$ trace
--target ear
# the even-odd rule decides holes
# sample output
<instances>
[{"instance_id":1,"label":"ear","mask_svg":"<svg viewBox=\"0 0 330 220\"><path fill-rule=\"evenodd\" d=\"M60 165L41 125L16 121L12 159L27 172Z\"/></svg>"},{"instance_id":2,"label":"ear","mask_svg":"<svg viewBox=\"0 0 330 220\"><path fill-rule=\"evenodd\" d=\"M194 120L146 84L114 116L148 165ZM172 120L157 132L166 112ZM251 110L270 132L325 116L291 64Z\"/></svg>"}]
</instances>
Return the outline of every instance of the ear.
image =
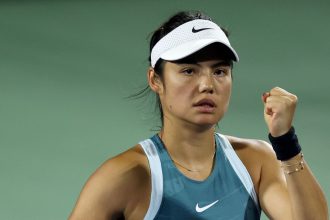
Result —
<instances>
[{"instance_id":1,"label":"ear","mask_svg":"<svg viewBox=\"0 0 330 220\"><path fill-rule=\"evenodd\" d=\"M149 68L147 73L148 83L151 89L155 92L159 94L162 93L163 89L163 84L159 76L155 71L154 68L150 67Z\"/></svg>"}]
</instances>

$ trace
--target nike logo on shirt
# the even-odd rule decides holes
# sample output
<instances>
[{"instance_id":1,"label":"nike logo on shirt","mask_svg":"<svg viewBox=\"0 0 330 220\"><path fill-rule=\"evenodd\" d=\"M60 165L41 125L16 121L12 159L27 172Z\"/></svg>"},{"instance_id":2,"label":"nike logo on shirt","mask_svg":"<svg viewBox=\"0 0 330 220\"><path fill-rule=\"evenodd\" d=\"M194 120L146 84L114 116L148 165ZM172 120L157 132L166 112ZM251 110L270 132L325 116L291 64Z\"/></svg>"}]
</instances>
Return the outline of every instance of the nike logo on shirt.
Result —
<instances>
[{"instance_id":1,"label":"nike logo on shirt","mask_svg":"<svg viewBox=\"0 0 330 220\"><path fill-rule=\"evenodd\" d=\"M197 203L195 208L196 210L196 212L200 213L205 211L206 210L210 208L218 202L220 200L218 200L214 201L214 202L203 207L199 207L198 203Z\"/></svg>"}]
</instances>

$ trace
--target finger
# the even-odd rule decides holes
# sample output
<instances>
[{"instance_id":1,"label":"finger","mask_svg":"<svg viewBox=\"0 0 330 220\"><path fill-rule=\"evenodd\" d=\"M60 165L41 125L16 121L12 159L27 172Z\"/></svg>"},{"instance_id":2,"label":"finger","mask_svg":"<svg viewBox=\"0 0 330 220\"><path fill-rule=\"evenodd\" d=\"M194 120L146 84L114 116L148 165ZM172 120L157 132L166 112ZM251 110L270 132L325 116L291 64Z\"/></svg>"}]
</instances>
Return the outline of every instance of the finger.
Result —
<instances>
[{"instance_id":1,"label":"finger","mask_svg":"<svg viewBox=\"0 0 330 220\"><path fill-rule=\"evenodd\" d=\"M297 105L296 104L296 100L291 97L287 96L269 96L266 101L266 104L279 105L283 107L288 107Z\"/></svg>"},{"instance_id":2,"label":"finger","mask_svg":"<svg viewBox=\"0 0 330 220\"><path fill-rule=\"evenodd\" d=\"M272 108L266 107L265 108L264 112L267 116L268 115L272 116L274 112L273 113Z\"/></svg>"},{"instance_id":3,"label":"finger","mask_svg":"<svg viewBox=\"0 0 330 220\"><path fill-rule=\"evenodd\" d=\"M291 103L292 101L291 97L287 96L279 96L269 95L271 96L267 97L266 103L272 102L285 103Z\"/></svg>"},{"instance_id":4,"label":"finger","mask_svg":"<svg viewBox=\"0 0 330 220\"><path fill-rule=\"evenodd\" d=\"M270 90L270 95L275 96L287 96L291 98L291 99L296 101L297 100L297 96L279 87L274 87L274 88Z\"/></svg>"},{"instance_id":5,"label":"finger","mask_svg":"<svg viewBox=\"0 0 330 220\"><path fill-rule=\"evenodd\" d=\"M293 113L296 106L295 105L295 104L289 97L285 96L271 96L267 98L267 102L265 104L264 111L265 115L268 115L274 117L278 117L282 115L287 115L285 116L291 115L292 111Z\"/></svg>"},{"instance_id":6,"label":"finger","mask_svg":"<svg viewBox=\"0 0 330 220\"><path fill-rule=\"evenodd\" d=\"M265 103L266 103L267 99L270 95L270 93L268 92L264 92L261 97L262 101Z\"/></svg>"},{"instance_id":7,"label":"finger","mask_svg":"<svg viewBox=\"0 0 330 220\"><path fill-rule=\"evenodd\" d=\"M279 87L275 87L271 89L270 92L271 95L287 95L291 94L287 91Z\"/></svg>"}]
</instances>

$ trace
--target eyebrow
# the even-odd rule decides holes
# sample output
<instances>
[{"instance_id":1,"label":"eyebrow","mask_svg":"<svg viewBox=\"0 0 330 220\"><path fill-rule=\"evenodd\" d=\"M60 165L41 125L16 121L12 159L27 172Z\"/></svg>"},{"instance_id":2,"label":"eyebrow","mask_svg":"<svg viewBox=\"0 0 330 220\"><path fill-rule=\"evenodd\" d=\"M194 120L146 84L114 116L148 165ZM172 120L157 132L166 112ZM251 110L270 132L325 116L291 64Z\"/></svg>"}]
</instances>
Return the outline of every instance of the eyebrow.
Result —
<instances>
[{"instance_id":1,"label":"eyebrow","mask_svg":"<svg viewBox=\"0 0 330 220\"><path fill-rule=\"evenodd\" d=\"M228 60L222 60L220 61L215 63L210 66L213 68L221 66L227 66L231 67L232 65L232 61ZM201 65L197 62L192 60L191 61L185 60L186 61L178 62L174 62L174 63L182 65L195 65L199 66Z\"/></svg>"},{"instance_id":2,"label":"eyebrow","mask_svg":"<svg viewBox=\"0 0 330 220\"><path fill-rule=\"evenodd\" d=\"M232 62L230 61L222 60L224 61L220 61L216 63L211 66L213 68L221 66L232 66Z\"/></svg>"}]
</instances>

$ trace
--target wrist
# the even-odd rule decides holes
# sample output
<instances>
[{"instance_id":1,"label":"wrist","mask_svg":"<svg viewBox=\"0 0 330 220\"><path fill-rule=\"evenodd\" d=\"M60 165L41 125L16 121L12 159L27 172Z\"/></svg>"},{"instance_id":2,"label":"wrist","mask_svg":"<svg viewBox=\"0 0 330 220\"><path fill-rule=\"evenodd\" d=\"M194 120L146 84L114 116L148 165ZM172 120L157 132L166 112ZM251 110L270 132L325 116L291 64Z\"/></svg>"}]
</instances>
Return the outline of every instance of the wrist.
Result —
<instances>
[{"instance_id":1,"label":"wrist","mask_svg":"<svg viewBox=\"0 0 330 220\"><path fill-rule=\"evenodd\" d=\"M299 154L290 159L286 161L282 161L281 164L281 166L285 174L290 175L294 173L299 172L305 168L304 163L303 157L303 153L299 153Z\"/></svg>"},{"instance_id":2,"label":"wrist","mask_svg":"<svg viewBox=\"0 0 330 220\"><path fill-rule=\"evenodd\" d=\"M269 139L276 154L278 160L285 161L290 159L297 155L301 152L301 148L298 139L297 134L296 136L294 127L291 127L289 131L286 133L280 136L276 137L273 137L270 133L268 136Z\"/></svg>"}]
</instances>

